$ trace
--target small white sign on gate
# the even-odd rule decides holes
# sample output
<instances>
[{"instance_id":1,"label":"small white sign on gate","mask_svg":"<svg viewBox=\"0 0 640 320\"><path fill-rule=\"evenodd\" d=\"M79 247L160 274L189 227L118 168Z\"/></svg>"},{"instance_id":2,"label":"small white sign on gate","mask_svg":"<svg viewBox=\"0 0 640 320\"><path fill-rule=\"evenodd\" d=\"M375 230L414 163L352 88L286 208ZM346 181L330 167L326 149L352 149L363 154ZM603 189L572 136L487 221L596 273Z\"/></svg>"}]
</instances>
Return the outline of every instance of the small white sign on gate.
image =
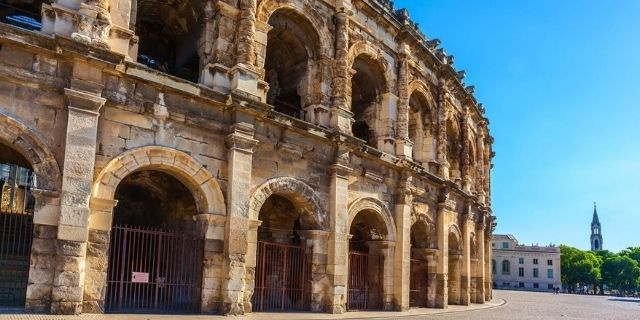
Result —
<instances>
[{"instance_id":1,"label":"small white sign on gate","mask_svg":"<svg viewBox=\"0 0 640 320\"><path fill-rule=\"evenodd\" d=\"M132 272L132 275L131 282L136 283L148 283L149 281L149 273L141 272Z\"/></svg>"}]
</instances>

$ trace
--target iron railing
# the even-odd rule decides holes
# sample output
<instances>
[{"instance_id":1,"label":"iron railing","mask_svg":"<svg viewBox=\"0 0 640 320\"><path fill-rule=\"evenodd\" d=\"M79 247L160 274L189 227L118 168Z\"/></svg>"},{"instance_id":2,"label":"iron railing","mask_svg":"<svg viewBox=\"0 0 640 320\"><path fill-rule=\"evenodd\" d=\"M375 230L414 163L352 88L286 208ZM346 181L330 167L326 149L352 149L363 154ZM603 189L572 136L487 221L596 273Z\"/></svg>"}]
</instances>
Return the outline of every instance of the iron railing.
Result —
<instances>
[{"instance_id":1,"label":"iron railing","mask_svg":"<svg viewBox=\"0 0 640 320\"><path fill-rule=\"evenodd\" d=\"M201 287L203 256L203 239L190 233L169 231L157 229L125 226L114 226L112 230L109 256L109 263L105 312L114 313L200 313L201 297Z\"/></svg>"},{"instance_id":2,"label":"iron railing","mask_svg":"<svg viewBox=\"0 0 640 320\"><path fill-rule=\"evenodd\" d=\"M255 291L252 298L253 311L310 311L310 265L308 261L308 253L305 247L300 245L287 244L258 241L257 262L255 278Z\"/></svg>"},{"instance_id":3,"label":"iron railing","mask_svg":"<svg viewBox=\"0 0 640 320\"><path fill-rule=\"evenodd\" d=\"M378 310L382 308L382 290L383 260L383 256L379 255L372 255L366 252L352 251L349 254L349 269L347 309L351 311L360 310Z\"/></svg>"},{"instance_id":4,"label":"iron railing","mask_svg":"<svg viewBox=\"0 0 640 320\"><path fill-rule=\"evenodd\" d=\"M0 310L14 308L23 308L25 304L26 294L30 264L30 254L33 232L33 216L31 212L19 212L0 212Z\"/></svg>"}]
</instances>

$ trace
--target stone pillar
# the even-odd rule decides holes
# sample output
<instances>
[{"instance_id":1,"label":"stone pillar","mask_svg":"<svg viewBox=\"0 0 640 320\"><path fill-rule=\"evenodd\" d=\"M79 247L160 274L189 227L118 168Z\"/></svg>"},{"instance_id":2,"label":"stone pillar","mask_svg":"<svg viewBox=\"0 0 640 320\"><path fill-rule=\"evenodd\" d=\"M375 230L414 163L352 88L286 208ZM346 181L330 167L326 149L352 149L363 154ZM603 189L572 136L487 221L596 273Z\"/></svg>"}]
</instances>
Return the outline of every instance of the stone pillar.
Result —
<instances>
[{"instance_id":1,"label":"stone pillar","mask_svg":"<svg viewBox=\"0 0 640 320\"><path fill-rule=\"evenodd\" d=\"M409 294L410 286L410 280L411 236L411 206L413 201L410 189L410 183L411 176L409 172L403 172L400 184L395 207L396 238L395 247L394 270L394 300L395 308L400 311L407 311L410 306L410 298Z\"/></svg>"},{"instance_id":2,"label":"stone pillar","mask_svg":"<svg viewBox=\"0 0 640 320\"><path fill-rule=\"evenodd\" d=\"M475 279L476 287L475 303L484 303L485 299L485 274L486 262L485 257L484 224L484 215L481 219L481 222L476 225L476 233L477 253L476 272L474 275ZM491 263L491 260L488 261Z\"/></svg>"},{"instance_id":3,"label":"stone pillar","mask_svg":"<svg viewBox=\"0 0 640 320\"><path fill-rule=\"evenodd\" d=\"M485 138L484 134L484 130L485 122L481 121L478 126L478 133L476 141L477 148L476 161L476 175L475 188L479 204L485 205L485 200L486 194L484 191L484 181L488 173L484 165L484 152L485 148L484 143Z\"/></svg>"},{"instance_id":4,"label":"stone pillar","mask_svg":"<svg viewBox=\"0 0 640 320\"><path fill-rule=\"evenodd\" d=\"M491 264L492 262L491 229L492 219L490 215L485 215L484 236L484 251L485 279L485 301L492 301L492 268Z\"/></svg>"},{"instance_id":5,"label":"stone pillar","mask_svg":"<svg viewBox=\"0 0 640 320\"><path fill-rule=\"evenodd\" d=\"M398 71L398 99L396 131L396 156L403 158L413 159L412 152L413 144L417 141L410 141L408 133L409 115L409 94L408 90L409 82L409 67L410 47L405 43L401 43L401 53L399 54Z\"/></svg>"},{"instance_id":6,"label":"stone pillar","mask_svg":"<svg viewBox=\"0 0 640 320\"><path fill-rule=\"evenodd\" d=\"M225 138L228 150L228 161L227 220L225 226L225 243L224 250L222 290L223 304L222 309L224 314L241 315L251 311L250 294L246 292L247 284L253 287L255 267L255 242L252 248L249 243L252 232L255 236L257 225L250 220L248 209L250 198L253 148L259 142L253 138L254 130L252 120L248 118L244 119L242 114L236 113L236 123L232 127L232 133ZM252 262L253 269L248 268ZM248 261L251 256L254 261Z\"/></svg>"},{"instance_id":7,"label":"stone pillar","mask_svg":"<svg viewBox=\"0 0 640 320\"><path fill-rule=\"evenodd\" d=\"M438 105L437 152L437 157L439 164L439 174L443 179L448 180L449 178L449 165L446 152L447 148L446 122L447 118L447 106L449 93L445 81L441 80L439 84Z\"/></svg>"},{"instance_id":8,"label":"stone pillar","mask_svg":"<svg viewBox=\"0 0 640 320\"><path fill-rule=\"evenodd\" d=\"M347 228L348 222L348 210L349 176L353 169L348 167L349 161L349 150L343 145L339 144L336 148L335 161L336 163L330 167L331 176L330 183L330 193L329 206L331 234L329 235L328 246L328 252L327 273L329 277L330 285L328 292L328 301L326 307L326 311L335 314L340 314L346 312L348 274L349 232Z\"/></svg>"},{"instance_id":9,"label":"stone pillar","mask_svg":"<svg viewBox=\"0 0 640 320\"><path fill-rule=\"evenodd\" d=\"M437 266L438 261L439 249L427 249L427 304L426 304L428 308L433 308L437 307L437 293L438 283L437 279L438 265Z\"/></svg>"},{"instance_id":10,"label":"stone pillar","mask_svg":"<svg viewBox=\"0 0 640 320\"><path fill-rule=\"evenodd\" d=\"M108 43L112 50L124 55L126 59L133 61L137 61L137 48L134 50L130 50L132 46L136 46L137 42L134 32L135 22L136 17L131 17L132 5L137 3L130 0L110 0L109 10L111 18L111 30L109 33Z\"/></svg>"},{"instance_id":11,"label":"stone pillar","mask_svg":"<svg viewBox=\"0 0 640 320\"><path fill-rule=\"evenodd\" d=\"M198 232L204 239L203 266L201 301L201 312L207 314L219 313L221 308L221 303L222 299L221 292L223 277L222 275L224 254L223 254L225 239L225 224L226 218L225 216L209 214L200 214L195 216Z\"/></svg>"},{"instance_id":12,"label":"stone pillar","mask_svg":"<svg viewBox=\"0 0 640 320\"><path fill-rule=\"evenodd\" d=\"M230 92L231 88L230 69L235 63L233 56L228 53L233 52L234 46L233 42L235 37L238 17L240 10L229 4L223 1L216 1L212 5L210 0L207 5L205 21L205 35L202 41L200 51L207 57L205 66L200 77L200 82L204 85L211 88L216 91L226 94Z\"/></svg>"},{"instance_id":13,"label":"stone pillar","mask_svg":"<svg viewBox=\"0 0 640 320\"><path fill-rule=\"evenodd\" d=\"M461 217L462 249L460 279L460 299L459 301L461 305L469 305L471 297L470 292L471 283L470 283L472 275L471 272L471 255L470 234L473 229L471 220L469 220L470 216L469 211ZM469 205L467 210L470 210Z\"/></svg>"},{"instance_id":14,"label":"stone pillar","mask_svg":"<svg viewBox=\"0 0 640 320\"><path fill-rule=\"evenodd\" d=\"M332 103L330 115L330 126L337 131L346 134L351 134L351 127L353 120L353 115L350 110L351 98L349 91L352 74L351 67L348 63L349 37L349 21L351 13L351 0L338 0L336 4L336 12L334 21L335 25L335 65L333 71L333 77L331 85L332 89Z\"/></svg>"},{"instance_id":15,"label":"stone pillar","mask_svg":"<svg viewBox=\"0 0 640 320\"><path fill-rule=\"evenodd\" d=\"M62 180L61 207L56 246L56 269L52 294L52 303L51 312L55 314L77 314L81 312L84 282L87 242L88 238L89 206L95 161L97 131L99 111L107 100L99 96L103 74L97 69L76 63L71 83L72 89L66 88L65 93L68 103L68 117L64 163L64 172Z\"/></svg>"},{"instance_id":16,"label":"stone pillar","mask_svg":"<svg viewBox=\"0 0 640 320\"><path fill-rule=\"evenodd\" d=\"M465 107L462 117L461 131L462 147L462 162L461 166L462 180L462 187L463 191L469 194L471 193L471 177L470 173L471 169L470 144L470 140L469 107Z\"/></svg>"},{"instance_id":17,"label":"stone pillar","mask_svg":"<svg viewBox=\"0 0 640 320\"><path fill-rule=\"evenodd\" d=\"M236 40L236 65L229 70L230 78L230 91L250 99L264 102L265 93L267 88L261 79L261 73L256 64L256 51L255 49L256 41L261 40L257 37L256 28L256 0L239 0L239 7Z\"/></svg>"},{"instance_id":18,"label":"stone pillar","mask_svg":"<svg viewBox=\"0 0 640 320\"><path fill-rule=\"evenodd\" d=\"M377 119L377 123L375 128L375 132L377 139L377 147L378 149L390 154L395 154L395 132L394 123L396 120L398 97L394 94L390 92L381 94L381 102L377 105L379 118Z\"/></svg>"},{"instance_id":19,"label":"stone pillar","mask_svg":"<svg viewBox=\"0 0 640 320\"><path fill-rule=\"evenodd\" d=\"M117 200L107 199L92 197L90 201L90 211L86 261L82 310L83 313L104 313L105 297L107 281L108 255L113 214L113 209L117 204Z\"/></svg>"},{"instance_id":20,"label":"stone pillar","mask_svg":"<svg viewBox=\"0 0 640 320\"><path fill-rule=\"evenodd\" d=\"M48 313L51 309L51 302L56 260L55 255L55 244L57 236L57 226L59 218L60 208L60 200L58 192L50 191L40 190L34 189L33 192L35 199L35 206L33 220L33 235L30 262L29 277L27 289L25 311L31 313Z\"/></svg>"},{"instance_id":21,"label":"stone pillar","mask_svg":"<svg viewBox=\"0 0 640 320\"><path fill-rule=\"evenodd\" d=\"M310 277L312 282L310 290L311 298L311 312L324 312L329 302L327 299L327 292L331 290L331 283L327 272L328 252L328 243L330 232L315 230L308 231L296 231L306 243L307 248L309 249L311 260L311 273Z\"/></svg>"}]
</instances>

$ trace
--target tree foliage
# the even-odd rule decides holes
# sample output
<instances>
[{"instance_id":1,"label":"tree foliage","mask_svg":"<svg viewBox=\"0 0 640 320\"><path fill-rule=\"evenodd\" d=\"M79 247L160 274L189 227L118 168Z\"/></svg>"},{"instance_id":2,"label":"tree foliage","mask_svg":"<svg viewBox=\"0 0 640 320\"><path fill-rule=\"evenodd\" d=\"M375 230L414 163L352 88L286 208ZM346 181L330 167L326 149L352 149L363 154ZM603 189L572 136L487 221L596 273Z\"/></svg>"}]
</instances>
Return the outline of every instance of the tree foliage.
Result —
<instances>
[{"instance_id":1,"label":"tree foliage","mask_svg":"<svg viewBox=\"0 0 640 320\"><path fill-rule=\"evenodd\" d=\"M585 251L572 247L562 245L561 248L562 257L561 262L561 281L569 291L574 292L578 286L590 286L595 289L600 288L601 294L605 286L611 289L617 289L619 293L632 292L640 289L640 247L630 247L618 253L614 253L605 250L601 251Z\"/></svg>"}]
</instances>

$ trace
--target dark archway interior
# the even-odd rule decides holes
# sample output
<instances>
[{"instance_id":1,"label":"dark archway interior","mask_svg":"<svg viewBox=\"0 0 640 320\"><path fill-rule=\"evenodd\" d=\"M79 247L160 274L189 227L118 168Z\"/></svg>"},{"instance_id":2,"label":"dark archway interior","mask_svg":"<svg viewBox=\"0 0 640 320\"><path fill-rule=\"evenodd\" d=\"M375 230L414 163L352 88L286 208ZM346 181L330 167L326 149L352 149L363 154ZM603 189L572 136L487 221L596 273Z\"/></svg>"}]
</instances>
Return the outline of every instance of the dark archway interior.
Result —
<instances>
[{"instance_id":1,"label":"dark archway interior","mask_svg":"<svg viewBox=\"0 0 640 320\"><path fill-rule=\"evenodd\" d=\"M369 248L367 242L369 241L382 240L386 240L388 234L386 228L385 224L376 212L369 210L363 210L356 215L351 225L350 232L352 236L350 243L350 250L367 252Z\"/></svg>"},{"instance_id":2,"label":"dark archway interior","mask_svg":"<svg viewBox=\"0 0 640 320\"><path fill-rule=\"evenodd\" d=\"M377 105L380 101L380 95L384 90L384 75L383 71L378 63L366 55L361 55L356 58L352 67L356 72L352 78L351 89L352 97L351 106L354 117L354 123L352 127L352 132L354 136L365 141L371 146L376 147L376 141L375 128L377 117Z\"/></svg>"},{"instance_id":3,"label":"dark archway interior","mask_svg":"<svg viewBox=\"0 0 640 320\"><path fill-rule=\"evenodd\" d=\"M412 248L429 248L430 246L429 226L424 222L421 221L414 223L411 229L411 233L410 239Z\"/></svg>"},{"instance_id":4,"label":"dark archway interior","mask_svg":"<svg viewBox=\"0 0 640 320\"><path fill-rule=\"evenodd\" d=\"M202 24L203 5L201 0L137 0L137 6L132 13L132 20L135 20L135 31L139 38L138 61L154 69L194 82L198 82L200 70L200 61L197 50L201 32Z\"/></svg>"},{"instance_id":5,"label":"dark archway interior","mask_svg":"<svg viewBox=\"0 0 640 320\"><path fill-rule=\"evenodd\" d=\"M33 212L35 204L35 199L31 191L34 185L36 178L31 166L28 160L18 152L4 144L0 143L0 211L7 212Z\"/></svg>"},{"instance_id":6,"label":"dark archway interior","mask_svg":"<svg viewBox=\"0 0 640 320\"><path fill-rule=\"evenodd\" d=\"M295 206L291 201L284 197L279 195L271 195L262 206L259 213L259 219L262 223L258 230L258 240L262 241L293 244L300 244L301 240L300 235L295 231L302 230L303 224L299 210Z\"/></svg>"},{"instance_id":7,"label":"dark archway interior","mask_svg":"<svg viewBox=\"0 0 640 320\"><path fill-rule=\"evenodd\" d=\"M41 30L41 9L43 3L50 3L50 1L36 0L0 0L0 22L6 23L30 30Z\"/></svg>"},{"instance_id":8,"label":"dark archway interior","mask_svg":"<svg viewBox=\"0 0 640 320\"><path fill-rule=\"evenodd\" d=\"M118 203L114 210L114 224L167 229L172 230L186 230L193 231L195 227L193 217L197 212L196 203L191 192L176 178L163 172L152 170L134 172L121 181L116 190L115 197Z\"/></svg>"},{"instance_id":9,"label":"dark archway interior","mask_svg":"<svg viewBox=\"0 0 640 320\"><path fill-rule=\"evenodd\" d=\"M269 90L267 94L267 103L274 105L276 111L298 118L302 117L303 98L306 85L310 60L315 60L318 53L319 39L312 25L304 17L290 9L281 9L272 14L268 23L273 27L268 34L267 50L265 61L265 79L269 84Z\"/></svg>"}]
</instances>

